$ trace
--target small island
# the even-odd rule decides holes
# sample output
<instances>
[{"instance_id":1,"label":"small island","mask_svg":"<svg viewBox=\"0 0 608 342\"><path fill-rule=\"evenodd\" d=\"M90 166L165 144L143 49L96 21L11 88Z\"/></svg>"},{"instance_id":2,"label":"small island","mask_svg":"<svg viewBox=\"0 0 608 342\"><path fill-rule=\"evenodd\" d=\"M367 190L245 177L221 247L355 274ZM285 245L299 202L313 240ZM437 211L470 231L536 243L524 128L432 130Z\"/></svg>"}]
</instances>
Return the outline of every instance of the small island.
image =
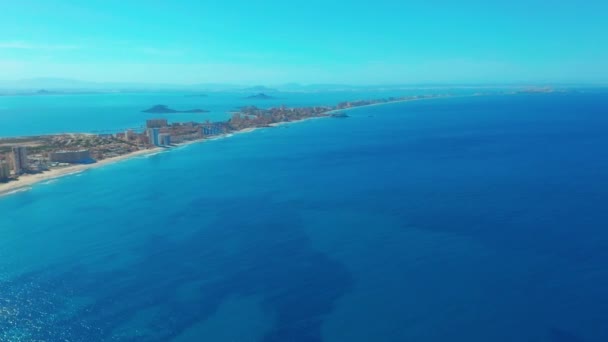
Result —
<instances>
[{"instance_id":1,"label":"small island","mask_svg":"<svg viewBox=\"0 0 608 342\"><path fill-rule=\"evenodd\" d=\"M279 90L260 85L257 86L249 87L250 88L241 89L241 92L264 93L265 92L276 92Z\"/></svg>"},{"instance_id":2,"label":"small island","mask_svg":"<svg viewBox=\"0 0 608 342\"><path fill-rule=\"evenodd\" d=\"M172 109L168 107L165 105L156 105L148 109L141 111L145 113L161 114L182 113L206 113L210 111L200 109L182 110L178 110Z\"/></svg>"},{"instance_id":3,"label":"small island","mask_svg":"<svg viewBox=\"0 0 608 342\"><path fill-rule=\"evenodd\" d=\"M259 94L248 96L247 99L265 100L276 99L276 97L271 96L267 95L264 93L259 93Z\"/></svg>"},{"instance_id":4,"label":"small island","mask_svg":"<svg viewBox=\"0 0 608 342\"><path fill-rule=\"evenodd\" d=\"M57 93L55 92L49 91L45 89L41 89L39 90L34 94L39 95L49 95Z\"/></svg>"}]
</instances>

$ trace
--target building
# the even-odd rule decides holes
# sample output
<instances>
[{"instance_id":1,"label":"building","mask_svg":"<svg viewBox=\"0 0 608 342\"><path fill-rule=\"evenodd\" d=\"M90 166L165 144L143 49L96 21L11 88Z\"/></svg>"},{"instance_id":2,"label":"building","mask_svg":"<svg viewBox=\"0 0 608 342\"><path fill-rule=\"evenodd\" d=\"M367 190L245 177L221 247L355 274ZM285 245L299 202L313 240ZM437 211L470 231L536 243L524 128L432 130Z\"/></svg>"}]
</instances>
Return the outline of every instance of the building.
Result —
<instances>
[{"instance_id":1,"label":"building","mask_svg":"<svg viewBox=\"0 0 608 342\"><path fill-rule=\"evenodd\" d=\"M130 141L135 139L135 134L133 130L131 129L129 129L125 131L125 140Z\"/></svg>"},{"instance_id":2,"label":"building","mask_svg":"<svg viewBox=\"0 0 608 342\"><path fill-rule=\"evenodd\" d=\"M171 135L166 133L162 133L164 134L159 134L159 141L160 145L167 146L171 145Z\"/></svg>"},{"instance_id":3,"label":"building","mask_svg":"<svg viewBox=\"0 0 608 342\"><path fill-rule=\"evenodd\" d=\"M155 146L159 146L160 145L159 134L160 131L159 128L148 128L147 132L148 138L148 143L151 145Z\"/></svg>"},{"instance_id":4,"label":"building","mask_svg":"<svg viewBox=\"0 0 608 342\"><path fill-rule=\"evenodd\" d=\"M145 134L136 134L135 139L136 142L141 145L145 145L149 144L149 139L146 132Z\"/></svg>"},{"instance_id":5,"label":"building","mask_svg":"<svg viewBox=\"0 0 608 342\"><path fill-rule=\"evenodd\" d=\"M16 146L12 148L12 166L14 171L17 175L23 173L29 169L28 165L27 150L26 146Z\"/></svg>"},{"instance_id":6,"label":"building","mask_svg":"<svg viewBox=\"0 0 608 342\"><path fill-rule=\"evenodd\" d=\"M206 124L202 124L201 131L202 136L205 136L216 135L224 133L223 127L221 124L217 123L210 123Z\"/></svg>"},{"instance_id":7,"label":"building","mask_svg":"<svg viewBox=\"0 0 608 342\"><path fill-rule=\"evenodd\" d=\"M0 160L0 182L5 182L9 179L10 175L10 169L9 165L6 161Z\"/></svg>"},{"instance_id":8,"label":"building","mask_svg":"<svg viewBox=\"0 0 608 342\"><path fill-rule=\"evenodd\" d=\"M146 128L161 128L168 127L168 124L167 119L151 119L146 121Z\"/></svg>"},{"instance_id":9,"label":"building","mask_svg":"<svg viewBox=\"0 0 608 342\"><path fill-rule=\"evenodd\" d=\"M78 150L76 151L58 151L49 153L49 159L51 162L66 163L78 164L79 163L90 163L92 160L89 150Z\"/></svg>"}]
</instances>

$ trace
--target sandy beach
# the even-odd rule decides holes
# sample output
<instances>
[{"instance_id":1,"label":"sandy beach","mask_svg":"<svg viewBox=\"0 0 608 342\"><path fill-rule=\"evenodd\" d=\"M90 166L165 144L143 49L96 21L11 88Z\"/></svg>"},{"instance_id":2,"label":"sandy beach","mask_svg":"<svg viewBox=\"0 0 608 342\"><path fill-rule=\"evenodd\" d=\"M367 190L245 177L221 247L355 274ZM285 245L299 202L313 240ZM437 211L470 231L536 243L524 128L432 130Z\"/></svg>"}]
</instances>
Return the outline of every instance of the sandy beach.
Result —
<instances>
[{"instance_id":1,"label":"sandy beach","mask_svg":"<svg viewBox=\"0 0 608 342\"><path fill-rule=\"evenodd\" d=\"M105 159L92 164L75 165L54 169L37 174L28 174L20 176L18 180L7 183L0 184L0 196L8 195L14 193L28 189L31 186L35 184L64 176L81 172L86 170L104 166L109 164L119 162L134 157L158 152L164 150L163 148L155 148L151 149L141 150L135 152L120 156Z\"/></svg>"},{"instance_id":2,"label":"sandy beach","mask_svg":"<svg viewBox=\"0 0 608 342\"><path fill-rule=\"evenodd\" d=\"M158 153L164 151L172 150L159 147L150 149L142 150L120 156L105 159L92 164L73 165L60 168L54 169L37 174L31 174L21 175L18 180L0 184L0 197L27 190L33 185L39 183L85 171L91 169L126 160L134 157ZM252 127L238 131L221 135L213 138L191 141L176 145L176 147L180 147L192 144L228 137L234 134L241 134L255 131L266 127ZM276 127L282 125L310 120L315 118L307 118L300 120L270 124L269 127Z\"/></svg>"}]
</instances>

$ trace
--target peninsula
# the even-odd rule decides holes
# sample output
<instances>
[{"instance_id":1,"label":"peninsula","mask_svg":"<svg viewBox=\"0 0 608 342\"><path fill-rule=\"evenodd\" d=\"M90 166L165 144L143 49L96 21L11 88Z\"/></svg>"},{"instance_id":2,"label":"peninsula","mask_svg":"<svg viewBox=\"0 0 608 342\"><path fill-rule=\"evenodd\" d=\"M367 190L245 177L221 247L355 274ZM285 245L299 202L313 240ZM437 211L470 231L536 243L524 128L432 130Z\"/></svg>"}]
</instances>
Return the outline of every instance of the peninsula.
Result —
<instances>
[{"instance_id":1,"label":"peninsula","mask_svg":"<svg viewBox=\"0 0 608 342\"><path fill-rule=\"evenodd\" d=\"M15 192L36 183L126 159L130 157L159 152L177 146L205 140L212 137L235 133L242 133L265 127L274 127L285 123L301 121L314 118L333 117L347 117L343 110L359 107L387 103L446 97L451 95L423 95L419 96L396 97L348 102L342 102L334 106L322 106L289 108L284 106L264 109L253 106L243 107L234 112L229 120L217 122L170 122L163 118L146 120L146 130L138 132L131 129L113 134L92 134L78 133L6 138L0 138L0 195Z\"/></svg>"},{"instance_id":2,"label":"peninsula","mask_svg":"<svg viewBox=\"0 0 608 342\"><path fill-rule=\"evenodd\" d=\"M205 113L210 111L200 109L182 110L178 110L172 109L168 107L165 105L156 105L148 109L141 111L145 113L161 114L182 113Z\"/></svg>"}]
</instances>

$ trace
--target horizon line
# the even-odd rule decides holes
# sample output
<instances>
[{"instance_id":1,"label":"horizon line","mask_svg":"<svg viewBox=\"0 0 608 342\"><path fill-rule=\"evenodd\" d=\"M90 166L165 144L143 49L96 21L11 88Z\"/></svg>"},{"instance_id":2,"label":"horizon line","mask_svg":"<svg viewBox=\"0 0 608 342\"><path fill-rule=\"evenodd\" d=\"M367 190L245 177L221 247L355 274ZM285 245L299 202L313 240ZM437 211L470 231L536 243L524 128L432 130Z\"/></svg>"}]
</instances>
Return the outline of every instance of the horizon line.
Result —
<instances>
[{"instance_id":1,"label":"horizon line","mask_svg":"<svg viewBox=\"0 0 608 342\"><path fill-rule=\"evenodd\" d=\"M255 83L249 82L238 83L232 82L222 82L206 81L183 83L176 83L160 81L156 82L102 81L93 81L73 78L51 77L34 77L30 78L10 79L0 79L0 88L8 89L12 86L18 86L22 88L29 87L26 85L12 85L9 83L40 82L62 82L83 83L88 85L71 84L66 87L73 88L86 89L93 86L118 86L141 87L171 87L175 88L182 87L213 86L238 87L254 88L257 87L313 87L317 86L348 87L356 88L365 87L449 87L457 86L462 87L551 87L576 86L586 86L597 87L608 86L608 81L600 82L579 82L571 81L567 82L537 81L514 81L502 82L498 81L490 82L459 82L455 81L445 82L431 82L375 83L350 83L330 82L308 83L294 81L265 83L260 81ZM53 85L45 88L52 88L61 89L62 86ZM32 85L32 89L40 87Z\"/></svg>"}]
</instances>

